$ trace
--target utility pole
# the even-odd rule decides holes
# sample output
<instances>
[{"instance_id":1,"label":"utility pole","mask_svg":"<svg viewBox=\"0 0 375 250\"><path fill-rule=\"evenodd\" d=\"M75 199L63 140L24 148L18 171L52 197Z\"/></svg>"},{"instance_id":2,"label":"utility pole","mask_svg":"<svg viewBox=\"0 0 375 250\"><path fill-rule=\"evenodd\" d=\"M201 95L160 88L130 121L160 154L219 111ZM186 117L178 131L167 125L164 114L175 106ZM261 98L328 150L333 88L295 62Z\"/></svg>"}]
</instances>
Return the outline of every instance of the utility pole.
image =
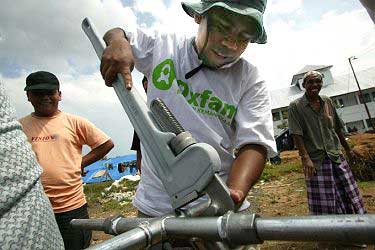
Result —
<instances>
[{"instance_id":1,"label":"utility pole","mask_svg":"<svg viewBox=\"0 0 375 250\"><path fill-rule=\"evenodd\" d=\"M351 60L353 60L357 59L357 58L353 56L348 58L350 66L352 70L357 86L358 87L360 100L361 100L365 107L365 109L369 118L369 124L373 131L375 131L375 127L371 117L371 115L368 108L363 96L362 90L361 89L356 75L352 65Z\"/></svg>"}]
</instances>

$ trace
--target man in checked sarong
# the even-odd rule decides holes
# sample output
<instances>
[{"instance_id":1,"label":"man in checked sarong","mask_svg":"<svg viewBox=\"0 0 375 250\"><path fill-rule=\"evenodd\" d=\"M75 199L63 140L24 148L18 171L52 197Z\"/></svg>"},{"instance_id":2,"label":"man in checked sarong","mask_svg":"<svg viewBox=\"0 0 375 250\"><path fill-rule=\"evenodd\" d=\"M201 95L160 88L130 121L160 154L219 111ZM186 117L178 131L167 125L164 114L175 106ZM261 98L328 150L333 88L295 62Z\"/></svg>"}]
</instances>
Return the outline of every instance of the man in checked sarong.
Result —
<instances>
[{"instance_id":1,"label":"man in checked sarong","mask_svg":"<svg viewBox=\"0 0 375 250\"><path fill-rule=\"evenodd\" d=\"M344 126L335 109L330 98L319 94L323 84L323 78L322 74L316 71L312 71L305 74L303 81L303 86L306 91L302 97L290 103L289 110L289 128L300 154L304 170L307 188L308 202L309 210L311 215L332 214L362 214L366 212L364 206L359 190L348 163L342 154L340 144L346 150L346 155L350 158L354 156L354 152L350 148L346 141L342 131Z\"/></svg>"}]
</instances>

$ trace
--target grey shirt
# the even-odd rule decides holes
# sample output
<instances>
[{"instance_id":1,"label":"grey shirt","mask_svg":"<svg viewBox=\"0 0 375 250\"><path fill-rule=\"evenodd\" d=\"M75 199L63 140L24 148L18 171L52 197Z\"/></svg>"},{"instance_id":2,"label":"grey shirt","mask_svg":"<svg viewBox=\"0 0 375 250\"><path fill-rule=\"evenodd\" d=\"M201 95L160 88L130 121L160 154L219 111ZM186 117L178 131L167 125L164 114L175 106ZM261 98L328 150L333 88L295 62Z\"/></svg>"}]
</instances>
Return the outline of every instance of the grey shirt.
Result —
<instances>
[{"instance_id":1,"label":"grey shirt","mask_svg":"<svg viewBox=\"0 0 375 250\"><path fill-rule=\"evenodd\" d=\"M304 96L290 103L288 112L289 112L288 118L290 134L298 135L302 136L306 149L311 159L317 167L321 165L326 155L335 163L341 163L340 156L341 153L340 142L335 130L340 130L344 126L335 109L330 98L325 96L320 96L321 106L320 110L317 113L311 106L305 94Z\"/></svg>"},{"instance_id":2,"label":"grey shirt","mask_svg":"<svg viewBox=\"0 0 375 250\"><path fill-rule=\"evenodd\" d=\"M41 169L22 129L14 114L14 110L11 106L3 86L0 81L0 195L0 249L64 249L64 245L49 201L45 194L40 181Z\"/></svg>"}]
</instances>

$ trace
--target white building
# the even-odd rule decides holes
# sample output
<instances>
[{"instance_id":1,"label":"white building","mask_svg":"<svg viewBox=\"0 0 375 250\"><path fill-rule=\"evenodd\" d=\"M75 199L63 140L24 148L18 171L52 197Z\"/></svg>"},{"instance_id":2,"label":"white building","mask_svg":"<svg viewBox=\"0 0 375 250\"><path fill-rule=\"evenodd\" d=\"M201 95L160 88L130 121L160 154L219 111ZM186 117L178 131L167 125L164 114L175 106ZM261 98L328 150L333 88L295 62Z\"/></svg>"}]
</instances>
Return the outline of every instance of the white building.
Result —
<instances>
[{"instance_id":1,"label":"white building","mask_svg":"<svg viewBox=\"0 0 375 250\"><path fill-rule=\"evenodd\" d=\"M364 132L371 129L365 107L360 100L358 88L352 73L336 77L333 77L330 70L332 66L314 65L308 65L293 76L291 86L287 88L279 89L271 91L271 99L273 120L275 135L280 134L283 129L287 127L288 117L288 107L290 102L300 97L304 94L304 90L302 86L302 79L305 73L312 70L316 70L323 74L323 86L320 94L331 97L335 104L339 115L344 122L346 132L351 132L354 128L359 132ZM373 121L375 124L375 66L368 69L356 72L357 78L361 88L366 103Z\"/></svg>"}]
</instances>

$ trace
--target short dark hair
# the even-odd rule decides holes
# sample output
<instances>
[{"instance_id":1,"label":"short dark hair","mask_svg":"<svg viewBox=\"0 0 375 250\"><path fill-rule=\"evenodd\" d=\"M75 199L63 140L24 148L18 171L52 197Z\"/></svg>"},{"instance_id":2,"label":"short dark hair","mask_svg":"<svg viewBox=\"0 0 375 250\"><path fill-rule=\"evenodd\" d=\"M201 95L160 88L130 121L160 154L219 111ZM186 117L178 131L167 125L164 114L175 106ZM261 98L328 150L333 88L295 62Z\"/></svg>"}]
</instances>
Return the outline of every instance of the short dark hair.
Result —
<instances>
[{"instance_id":1,"label":"short dark hair","mask_svg":"<svg viewBox=\"0 0 375 250\"><path fill-rule=\"evenodd\" d=\"M308 78L313 77L317 77L321 80L323 80L323 76L322 73L321 73L317 71L310 71L308 72L304 75L303 80L302 86L305 87L305 85L307 81Z\"/></svg>"}]
</instances>

